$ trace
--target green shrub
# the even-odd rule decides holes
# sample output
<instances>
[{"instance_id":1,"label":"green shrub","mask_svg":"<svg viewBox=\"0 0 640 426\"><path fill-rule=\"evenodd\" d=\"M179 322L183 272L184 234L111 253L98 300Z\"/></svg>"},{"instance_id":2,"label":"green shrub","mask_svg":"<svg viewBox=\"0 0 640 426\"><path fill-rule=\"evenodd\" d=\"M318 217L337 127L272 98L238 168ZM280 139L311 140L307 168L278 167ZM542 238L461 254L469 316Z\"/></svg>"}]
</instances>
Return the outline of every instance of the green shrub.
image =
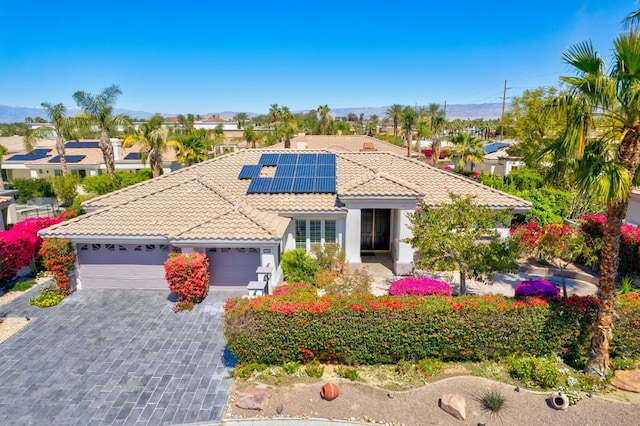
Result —
<instances>
[{"instance_id":1,"label":"green shrub","mask_svg":"<svg viewBox=\"0 0 640 426\"><path fill-rule=\"evenodd\" d=\"M403 375L405 374L409 374L412 370L414 366L411 362L405 360L401 360L399 361L398 361L396 369L398 373Z\"/></svg>"},{"instance_id":2,"label":"green shrub","mask_svg":"<svg viewBox=\"0 0 640 426\"><path fill-rule=\"evenodd\" d=\"M324 366L320 364L317 360L315 360L305 366L305 370L308 376L311 377L316 378L320 378L323 376L324 372Z\"/></svg>"},{"instance_id":3,"label":"green shrub","mask_svg":"<svg viewBox=\"0 0 640 426\"><path fill-rule=\"evenodd\" d=\"M74 199L77 195L78 178L73 175L65 175L52 178L52 184L54 191L61 206L65 206L66 207L72 205Z\"/></svg>"},{"instance_id":4,"label":"green shrub","mask_svg":"<svg viewBox=\"0 0 640 426\"><path fill-rule=\"evenodd\" d=\"M114 191L120 188L119 184L116 178L105 174L106 175L90 176L84 178L81 184L82 188L87 192L93 194L99 195L103 195Z\"/></svg>"},{"instance_id":5,"label":"green shrub","mask_svg":"<svg viewBox=\"0 0 640 426\"><path fill-rule=\"evenodd\" d=\"M30 299L29 304L42 308L54 306L58 304L64 299L65 295L59 292L54 286L49 286L42 289L41 293L36 297Z\"/></svg>"},{"instance_id":6,"label":"green shrub","mask_svg":"<svg viewBox=\"0 0 640 426\"><path fill-rule=\"evenodd\" d=\"M86 213L82 205L83 201L84 202L94 197L91 195L79 195L74 198L73 203L65 210L75 217L82 215Z\"/></svg>"},{"instance_id":7,"label":"green shrub","mask_svg":"<svg viewBox=\"0 0 640 426\"><path fill-rule=\"evenodd\" d=\"M54 197L54 192L49 180L42 178L35 179L27 178L17 178L10 181L9 184L10 188L17 190L16 199L19 203L24 203L30 199L42 197Z\"/></svg>"},{"instance_id":8,"label":"green shrub","mask_svg":"<svg viewBox=\"0 0 640 426\"><path fill-rule=\"evenodd\" d=\"M288 374L293 374L297 373L300 369L300 363L296 361L290 361L292 362L287 362L282 365L283 370Z\"/></svg>"},{"instance_id":9,"label":"green shrub","mask_svg":"<svg viewBox=\"0 0 640 426\"><path fill-rule=\"evenodd\" d=\"M340 248L339 244L326 244L323 246L320 244L315 244L312 248L312 253L315 258L317 266L320 270L337 271L343 271L345 264L345 253Z\"/></svg>"},{"instance_id":10,"label":"green shrub","mask_svg":"<svg viewBox=\"0 0 640 426\"><path fill-rule=\"evenodd\" d=\"M308 255L305 250L297 249L283 253L282 260L282 266L285 279L289 282L298 282L310 284L315 284L314 276L318 269L316 261Z\"/></svg>"},{"instance_id":11,"label":"green shrub","mask_svg":"<svg viewBox=\"0 0 640 426\"><path fill-rule=\"evenodd\" d=\"M6 291L9 292L20 292L28 290L36 284L36 279L26 279L28 280L17 281L12 284Z\"/></svg>"},{"instance_id":12,"label":"green shrub","mask_svg":"<svg viewBox=\"0 0 640 426\"><path fill-rule=\"evenodd\" d=\"M429 377L434 375L441 371L444 367L444 363L440 360L435 358L426 358L419 361L416 365L416 369L421 375L425 377Z\"/></svg>"},{"instance_id":13,"label":"green shrub","mask_svg":"<svg viewBox=\"0 0 640 426\"><path fill-rule=\"evenodd\" d=\"M352 381L356 381L360 379L356 367L337 366L335 369L335 372L338 376L339 377L348 379Z\"/></svg>"},{"instance_id":14,"label":"green shrub","mask_svg":"<svg viewBox=\"0 0 640 426\"><path fill-rule=\"evenodd\" d=\"M138 170L136 173L126 172L120 172L116 173L116 177L120 188L123 188L143 181L151 179L153 177L151 169L147 168Z\"/></svg>"},{"instance_id":15,"label":"green shrub","mask_svg":"<svg viewBox=\"0 0 640 426\"><path fill-rule=\"evenodd\" d=\"M535 220L542 224L562 222L569 215L574 196L573 193L553 188L546 188L532 189L521 191L516 191L514 194L532 203L532 207L528 215L535 217Z\"/></svg>"},{"instance_id":16,"label":"green shrub","mask_svg":"<svg viewBox=\"0 0 640 426\"><path fill-rule=\"evenodd\" d=\"M537 170L529 168L524 168L522 169L512 170L508 175L503 178L507 186L513 187L515 190L520 191L532 190L541 188L544 180L544 178Z\"/></svg>"},{"instance_id":17,"label":"green shrub","mask_svg":"<svg viewBox=\"0 0 640 426\"><path fill-rule=\"evenodd\" d=\"M494 389L485 391L481 397L480 400L485 410L491 411L493 413L497 413L504 407L505 403L505 398L499 390Z\"/></svg>"},{"instance_id":18,"label":"green shrub","mask_svg":"<svg viewBox=\"0 0 640 426\"><path fill-rule=\"evenodd\" d=\"M530 383L534 385L539 386L545 389L551 388L557 385L563 374L558 369L557 360L552 356L545 357L529 356L511 357L506 360L511 374L516 378L526 383Z\"/></svg>"},{"instance_id":19,"label":"green shrub","mask_svg":"<svg viewBox=\"0 0 640 426\"><path fill-rule=\"evenodd\" d=\"M361 295L348 296L330 295L321 297L308 293L296 296L289 293L283 296L271 295L253 299L229 298L225 307L225 336L230 349L240 363L260 362L275 365L298 360L301 353L307 354L304 360L337 361L346 364L395 364L402 360L418 360L426 358L437 358L441 360L478 360L502 358L514 353L535 354L581 354L586 352L590 328L598 309L595 298L573 296L565 300L546 301L535 298L517 300L496 296L425 297L413 296L402 297ZM615 349L639 353L640 327L629 325L616 328L616 333L627 333L630 341ZM640 308L636 307L634 313L625 316L638 319Z\"/></svg>"}]
</instances>

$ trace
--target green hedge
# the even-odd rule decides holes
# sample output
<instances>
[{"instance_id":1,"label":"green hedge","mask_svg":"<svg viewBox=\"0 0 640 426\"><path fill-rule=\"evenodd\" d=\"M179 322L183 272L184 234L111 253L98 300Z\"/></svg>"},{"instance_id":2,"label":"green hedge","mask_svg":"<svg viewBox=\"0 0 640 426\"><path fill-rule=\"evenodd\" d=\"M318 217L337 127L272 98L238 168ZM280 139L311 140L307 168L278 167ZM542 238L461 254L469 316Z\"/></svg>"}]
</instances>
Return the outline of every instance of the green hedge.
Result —
<instances>
[{"instance_id":1,"label":"green hedge","mask_svg":"<svg viewBox=\"0 0 640 426\"><path fill-rule=\"evenodd\" d=\"M428 297L366 296L324 296L320 298L306 293L286 293L249 299L234 298L228 300L225 309L225 334L229 348L240 363L255 363L280 364L285 362L315 358L321 361L368 364L395 363L401 360L415 361L427 357L436 357L445 360L479 360L523 353L534 355L558 353L573 361L584 357L588 343L589 330L597 310L597 298L573 296L566 300L545 301L537 298L518 300L495 296ZM621 321L615 337L626 340L623 352L639 351L640 328ZM630 309L635 313L627 317L640 318L640 303L634 303Z\"/></svg>"},{"instance_id":2,"label":"green hedge","mask_svg":"<svg viewBox=\"0 0 640 426\"><path fill-rule=\"evenodd\" d=\"M44 197L54 197L54 192L51 183L49 179L41 178L34 179L32 178L18 178L10 180L9 184L10 188L17 190L16 199L19 203L23 203L30 199Z\"/></svg>"}]
</instances>

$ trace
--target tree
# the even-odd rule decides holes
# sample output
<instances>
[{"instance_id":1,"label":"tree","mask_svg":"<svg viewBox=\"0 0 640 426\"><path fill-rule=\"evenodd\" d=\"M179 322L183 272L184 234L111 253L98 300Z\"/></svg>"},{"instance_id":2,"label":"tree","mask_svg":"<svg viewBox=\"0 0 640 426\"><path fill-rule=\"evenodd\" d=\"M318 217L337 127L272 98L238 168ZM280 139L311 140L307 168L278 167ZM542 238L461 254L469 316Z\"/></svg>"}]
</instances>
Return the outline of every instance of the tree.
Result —
<instances>
[{"instance_id":1,"label":"tree","mask_svg":"<svg viewBox=\"0 0 640 426\"><path fill-rule=\"evenodd\" d=\"M167 145L174 147L176 150L177 161L184 166L190 166L208 159L209 152L212 147L212 142L205 129L194 129L189 135L179 135L176 139L167 141Z\"/></svg>"},{"instance_id":2,"label":"tree","mask_svg":"<svg viewBox=\"0 0 640 426\"><path fill-rule=\"evenodd\" d=\"M626 213L632 184L639 184L638 167L640 160L640 35L636 27L632 27L628 32L620 34L614 41L612 63L609 68L593 47L591 42L581 42L569 48L563 55L563 60L574 69L576 75L560 77L568 88L568 93L560 96L553 103L556 110L564 114L566 127L560 140L554 147L558 154L572 159L576 177L575 182L582 193L592 193L606 204L606 215L600 264L599 297L600 301L585 372L605 378L609 365L609 348L613 338L615 290L622 222Z\"/></svg>"},{"instance_id":3,"label":"tree","mask_svg":"<svg viewBox=\"0 0 640 426\"><path fill-rule=\"evenodd\" d=\"M331 117L329 114L330 110L329 106L327 104L323 105L320 105L317 109L318 114L320 121L322 129L322 134L325 135L327 134L327 127L329 120L330 122Z\"/></svg>"},{"instance_id":4,"label":"tree","mask_svg":"<svg viewBox=\"0 0 640 426\"><path fill-rule=\"evenodd\" d=\"M429 205L424 199L420 200L415 212L408 215L413 236L405 241L413 246L416 251L415 266L434 271L459 271L460 279L460 294L466 294L466 277L490 277L493 272L506 270L512 266L512 253L508 243L500 238L497 228L500 224L508 224L511 214L506 210L495 210L475 204L472 196L463 196L450 193L451 202L437 206Z\"/></svg>"},{"instance_id":5,"label":"tree","mask_svg":"<svg viewBox=\"0 0 640 426\"><path fill-rule=\"evenodd\" d=\"M393 121L394 135L395 140L398 136L398 128L400 119L402 115L403 109L402 105L398 104L394 104L386 109L385 113L388 118Z\"/></svg>"},{"instance_id":6,"label":"tree","mask_svg":"<svg viewBox=\"0 0 640 426\"><path fill-rule=\"evenodd\" d=\"M431 146L432 150L432 162L435 166L439 160L441 149L441 134L444 129L446 122L444 111L440 109L440 105L436 103L431 103L428 107L428 115L430 123L431 137L432 142Z\"/></svg>"},{"instance_id":7,"label":"tree","mask_svg":"<svg viewBox=\"0 0 640 426\"><path fill-rule=\"evenodd\" d=\"M375 114L373 114L369 119L365 130L367 134L367 135L372 136L377 135L380 122L380 121L379 117Z\"/></svg>"},{"instance_id":8,"label":"tree","mask_svg":"<svg viewBox=\"0 0 640 426\"><path fill-rule=\"evenodd\" d=\"M100 130L100 137L99 141L102 152L107 174L113 176L115 171L115 164L113 148L110 141L109 133L115 131L118 125L128 125L130 121L126 115L120 114L113 115L113 107L118 97L122 92L116 84L103 89L98 95L92 95L83 91L77 91L72 95L77 104L94 124L98 126Z\"/></svg>"},{"instance_id":9,"label":"tree","mask_svg":"<svg viewBox=\"0 0 640 426\"><path fill-rule=\"evenodd\" d=\"M236 114L233 118L233 120L237 122L237 127L238 129L242 129L245 125L245 124L249 119L249 117L247 113L241 112Z\"/></svg>"},{"instance_id":10,"label":"tree","mask_svg":"<svg viewBox=\"0 0 640 426\"><path fill-rule=\"evenodd\" d=\"M71 133L73 128L79 125L79 119L70 118L66 116L66 107L61 103L53 105L49 103L41 103L41 107L44 108L50 119L51 126L44 126L29 130L24 138L25 147L27 151L31 152L34 148L36 140L54 134L56 138L56 150L59 157L62 174L67 176L68 172L65 151L65 134Z\"/></svg>"},{"instance_id":11,"label":"tree","mask_svg":"<svg viewBox=\"0 0 640 426\"><path fill-rule=\"evenodd\" d=\"M401 119L402 121L402 128L405 134L405 142L407 145L407 155L410 159L411 156L412 140L411 136L414 124L416 123L418 116L417 112L410 106L406 106L402 111Z\"/></svg>"},{"instance_id":12,"label":"tree","mask_svg":"<svg viewBox=\"0 0 640 426\"><path fill-rule=\"evenodd\" d=\"M466 168L467 162L471 162L472 171L475 163L483 163L484 149L481 140L468 133L461 133L451 138L450 142L454 145L448 155L453 158L457 159L457 167L463 170Z\"/></svg>"},{"instance_id":13,"label":"tree","mask_svg":"<svg viewBox=\"0 0 640 426\"><path fill-rule=\"evenodd\" d=\"M162 154L168 149L168 129L163 127L164 119L161 115L156 114L148 121L141 124L138 129L129 133L124 139L122 147L125 148L134 145L139 145L141 148L141 159L144 165L148 159L154 177L160 176L162 163Z\"/></svg>"},{"instance_id":14,"label":"tree","mask_svg":"<svg viewBox=\"0 0 640 426\"><path fill-rule=\"evenodd\" d=\"M248 144L250 143L252 148L255 149L256 147L256 142L262 139L263 135L259 132L256 132L253 127L253 126L249 124L245 129L244 132L244 137Z\"/></svg>"}]
</instances>

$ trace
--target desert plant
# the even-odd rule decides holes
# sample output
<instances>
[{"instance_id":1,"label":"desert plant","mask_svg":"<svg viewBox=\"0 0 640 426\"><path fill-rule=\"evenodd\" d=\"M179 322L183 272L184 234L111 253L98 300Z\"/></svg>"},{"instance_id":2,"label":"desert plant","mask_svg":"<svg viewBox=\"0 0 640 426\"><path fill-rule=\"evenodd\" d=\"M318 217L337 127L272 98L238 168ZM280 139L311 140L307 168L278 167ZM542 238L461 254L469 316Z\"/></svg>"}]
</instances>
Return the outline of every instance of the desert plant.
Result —
<instances>
[{"instance_id":1,"label":"desert plant","mask_svg":"<svg viewBox=\"0 0 640 426\"><path fill-rule=\"evenodd\" d=\"M621 282L619 290L618 289L619 294L623 294L636 293L638 292L638 288L635 286L634 281L634 277L630 275L626 275L622 278Z\"/></svg>"},{"instance_id":2,"label":"desert plant","mask_svg":"<svg viewBox=\"0 0 640 426\"><path fill-rule=\"evenodd\" d=\"M282 367L284 371L288 374L293 374L297 373L300 369L301 366L299 362L295 361L293 361L289 362L283 363Z\"/></svg>"},{"instance_id":3,"label":"desert plant","mask_svg":"<svg viewBox=\"0 0 640 426\"><path fill-rule=\"evenodd\" d=\"M285 278L289 282L298 282L310 284L314 284L314 275L317 271L318 267L316 262L305 250L297 249L283 253L282 260L282 266Z\"/></svg>"},{"instance_id":4,"label":"desert plant","mask_svg":"<svg viewBox=\"0 0 640 426\"><path fill-rule=\"evenodd\" d=\"M317 265L320 270L337 271L343 271L345 267L345 253L338 244L332 243L328 243L323 245L319 244L314 244L311 249L313 257L315 257Z\"/></svg>"},{"instance_id":5,"label":"desert plant","mask_svg":"<svg viewBox=\"0 0 640 426\"><path fill-rule=\"evenodd\" d=\"M509 357L506 361L512 376L524 382L539 386L544 389L554 387L558 382L562 374L558 369L557 364L557 360L552 357L522 356L524 357Z\"/></svg>"},{"instance_id":6,"label":"desert plant","mask_svg":"<svg viewBox=\"0 0 640 426\"><path fill-rule=\"evenodd\" d=\"M38 296L30 299L29 304L42 308L54 306L58 304L63 300L65 296L59 292L56 287L52 285L42 289L42 290Z\"/></svg>"},{"instance_id":7,"label":"desert plant","mask_svg":"<svg viewBox=\"0 0 640 426\"><path fill-rule=\"evenodd\" d=\"M497 413L502 410L504 406L506 401L504 395L500 391L496 389L486 390L480 398L480 400L485 410L491 411L493 413Z\"/></svg>"},{"instance_id":8,"label":"desert plant","mask_svg":"<svg viewBox=\"0 0 640 426\"><path fill-rule=\"evenodd\" d=\"M67 207L72 205L74 199L77 195L77 190L78 178L73 175L65 175L61 176L55 177L52 180L52 184L54 192L57 198L60 205Z\"/></svg>"},{"instance_id":9,"label":"desert plant","mask_svg":"<svg viewBox=\"0 0 640 426\"><path fill-rule=\"evenodd\" d=\"M339 377L348 379L352 381L356 381L360 378L358 374L357 369L356 367L351 368L349 367L337 366L335 370L335 371L338 376Z\"/></svg>"},{"instance_id":10,"label":"desert plant","mask_svg":"<svg viewBox=\"0 0 640 426\"><path fill-rule=\"evenodd\" d=\"M434 358L426 358L418 361L416 365L416 369L419 373L425 377L433 376L439 372L444 368L444 364L441 360Z\"/></svg>"},{"instance_id":11,"label":"desert plant","mask_svg":"<svg viewBox=\"0 0 640 426\"><path fill-rule=\"evenodd\" d=\"M316 281L316 285L320 288L324 289L327 294L340 295L371 294L371 277L365 269L361 269L347 273L340 273L337 271L321 271L315 274Z\"/></svg>"},{"instance_id":12,"label":"desert plant","mask_svg":"<svg viewBox=\"0 0 640 426\"><path fill-rule=\"evenodd\" d=\"M309 377L317 378L321 378L323 376L324 372L324 366L319 363L319 361L315 360L304 366L305 367L305 371Z\"/></svg>"}]
</instances>

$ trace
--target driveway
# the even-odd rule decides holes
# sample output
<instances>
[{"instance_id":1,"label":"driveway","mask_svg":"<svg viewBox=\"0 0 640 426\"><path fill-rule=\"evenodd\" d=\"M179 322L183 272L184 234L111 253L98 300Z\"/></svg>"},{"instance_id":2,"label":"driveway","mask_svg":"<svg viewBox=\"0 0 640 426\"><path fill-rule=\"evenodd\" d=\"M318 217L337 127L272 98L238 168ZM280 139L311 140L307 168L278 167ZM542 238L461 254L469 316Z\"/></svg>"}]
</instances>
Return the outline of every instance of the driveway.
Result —
<instances>
[{"instance_id":1,"label":"driveway","mask_svg":"<svg viewBox=\"0 0 640 426\"><path fill-rule=\"evenodd\" d=\"M117 424L177 424L199 422L217 422L221 420L232 380L225 378L234 360L225 349L222 318L224 299L242 293L219 290L211 291L207 298L191 312L173 313L167 291L107 290L85 290L77 291L56 307L40 309L28 305L28 297L35 293L26 294L0 307L0 312L10 317L28 316L32 319L29 325L0 345L0 424L58 424L62 425Z\"/></svg>"}]
</instances>

